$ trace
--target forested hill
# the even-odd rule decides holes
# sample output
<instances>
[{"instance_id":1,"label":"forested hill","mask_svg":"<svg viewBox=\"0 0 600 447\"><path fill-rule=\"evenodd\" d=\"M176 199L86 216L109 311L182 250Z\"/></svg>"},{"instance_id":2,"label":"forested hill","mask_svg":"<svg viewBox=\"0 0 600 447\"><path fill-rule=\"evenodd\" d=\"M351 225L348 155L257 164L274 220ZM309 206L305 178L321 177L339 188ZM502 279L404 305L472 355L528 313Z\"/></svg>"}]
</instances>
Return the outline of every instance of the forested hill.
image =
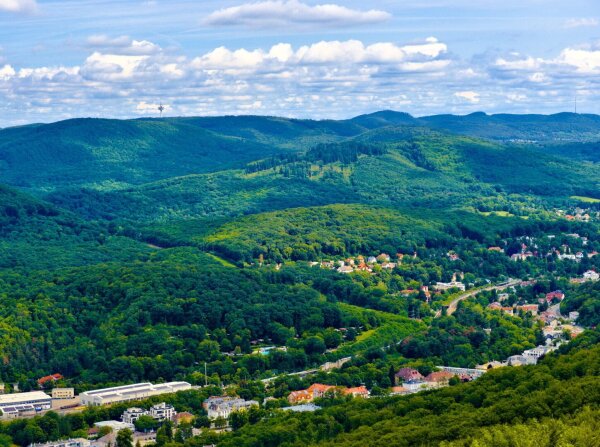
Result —
<instances>
[{"instance_id":1,"label":"forested hill","mask_svg":"<svg viewBox=\"0 0 600 447\"><path fill-rule=\"evenodd\" d=\"M600 139L600 117L593 115L562 114L554 115L488 115L481 113L464 116L444 115L416 118L401 112L385 111L346 120L305 120L256 116L240 116L120 120L98 119L75 119L49 124L42 124L0 129L0 182L37 191L86 186L98 189L111 189L117 186L140 184L173 177L214 172L243 167L248 163L278 155L302 154L319 144L341 142L364 138L374 131L386 128L405 129L395 135L395 142L407 141L406 129L418 132L437 130L446 134L476 137L503 143L533 145L536 149L579 159L594 160L594 143Z\"/></svg>"},{"instance_id":2,"label":"forested hill","mask_svg":"<svg viewBox=\"0 0 600 447\"><path fill-rule=\"evenodd\" d=\"M30 269L49 268L96 263L109 260L120 261L136 259L151 251L146 245L123 237L111 235L107 226L100 223L90 224L70 213L10 188L0 185L0 269L13 267Z\"/></svg>"}]
</instances>

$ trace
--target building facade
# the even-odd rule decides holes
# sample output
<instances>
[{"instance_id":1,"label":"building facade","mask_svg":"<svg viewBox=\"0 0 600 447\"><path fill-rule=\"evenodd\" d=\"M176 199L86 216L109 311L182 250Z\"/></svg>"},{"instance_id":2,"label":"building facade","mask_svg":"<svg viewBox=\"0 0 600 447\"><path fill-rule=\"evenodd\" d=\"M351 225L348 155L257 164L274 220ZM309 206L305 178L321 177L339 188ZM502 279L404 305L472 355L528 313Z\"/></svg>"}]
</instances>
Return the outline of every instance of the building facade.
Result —
<instances>
[{"instance_id":1,"label":"building facade","mask_svg":"<svg viewBox=\"0 0 600 447\"><path fill-rule=\"evenodd\" d=\"M51 393L52 395L52 399L73 399L74 397L74 388L53 388Z\"/></svg>"},{"instance_id":2,"label":"building facade","mask_svg":"<svg viewBox=\"0 0 600 447\"><path fill-rule=\"evenodd\" d=\"M171 382L155 385L146 381L146 383L141 383L129 385L89 391L80 394L82 404L90 406L98 406L122 402L126 402L144 399L163 394L168 394L191 389L191 384L184 382Z\"/></svg>"},{"instance_id":3,"label":"building facade","mask_svg":"<svg viewBox=\"0 0 600 447\"><path fill-rule=\"evenodd\" d=\"M17 417L26 413L37 412L50 409L52 405L51 397L42 391L36 391L32 392L18 393L0 395L0 409L4 417Z\"/></svg>"}]
</instances>

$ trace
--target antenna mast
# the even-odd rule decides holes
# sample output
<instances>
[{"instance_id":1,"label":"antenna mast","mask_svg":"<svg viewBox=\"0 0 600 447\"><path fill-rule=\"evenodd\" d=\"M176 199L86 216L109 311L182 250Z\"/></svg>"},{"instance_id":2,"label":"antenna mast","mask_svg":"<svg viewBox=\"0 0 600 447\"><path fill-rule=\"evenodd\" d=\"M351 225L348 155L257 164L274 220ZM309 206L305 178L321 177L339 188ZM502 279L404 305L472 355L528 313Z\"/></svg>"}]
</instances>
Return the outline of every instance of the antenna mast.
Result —
<instances>
[{"instance_id":1,"label":"antenna mast","mask_svg":"<svg viewBox=\"0 0 600 447\"><path fill-rule=\"evenodd\" d=\"M162 105L162 101L161 101L159 106L158 108L160 115L161 119L162 118L162 114L165 109L166 108Z\"/></svg>"}]
</instances>

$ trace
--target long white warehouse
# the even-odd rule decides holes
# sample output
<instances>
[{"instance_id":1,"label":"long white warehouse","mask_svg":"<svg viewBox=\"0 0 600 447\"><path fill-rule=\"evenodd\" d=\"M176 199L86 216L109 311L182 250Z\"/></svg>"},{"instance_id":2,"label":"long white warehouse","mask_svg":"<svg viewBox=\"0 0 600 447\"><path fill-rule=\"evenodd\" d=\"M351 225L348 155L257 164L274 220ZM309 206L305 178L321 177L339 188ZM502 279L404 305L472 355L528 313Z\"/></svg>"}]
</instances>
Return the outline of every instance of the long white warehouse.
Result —
<instances>
[{"instance_id":1,"label":"long white warehouse","mask_svg":"<svg viewBox=\"0 0 600 447\"><path fill-rule=\"evenodd\" d=\"M143 399L153 396L178 392L191 389L191 384L186 382L171 382L160 384L153 384L148 382L96 390L80 393L81 405L97 406Z\"/></svg>"},{"instance_id":2,"label":"long white warehouse","mask_svg":"<svg viewBox=\"0 0 600 447\"><path fill-rule=\"evenodd\" d=\"M52 404L51 397L45 393L40 391L36 391L32 392L27 392L10 394L0 395L0 409L4 416L16 416L21 413L38 411L50 409Z\"/></svg>"}]
</instances>

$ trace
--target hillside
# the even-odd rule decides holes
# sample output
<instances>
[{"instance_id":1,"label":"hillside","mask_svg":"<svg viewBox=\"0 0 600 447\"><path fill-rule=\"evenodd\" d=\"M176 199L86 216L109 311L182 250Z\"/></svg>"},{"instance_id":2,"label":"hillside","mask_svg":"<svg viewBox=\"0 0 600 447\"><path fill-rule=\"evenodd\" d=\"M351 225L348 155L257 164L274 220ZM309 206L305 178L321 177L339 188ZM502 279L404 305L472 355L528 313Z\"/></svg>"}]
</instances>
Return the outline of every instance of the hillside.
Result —
<instances>
[{"instance_id":1,"label":"hillside","mask_svg":"<svg viewBox=\"0 0 600 447\"><path fill-rule=\"evenodd\" d=\"M562 355L550 355L540 365L515 368L502 368L487 373L475 382L453 386L442 390L402 397L377 399L354 399L339 405L328 406L314 413L279 412L262 421L247 424L239 431L216 438L218 447L299 446L324 446L372 447L384 445L398 447L421 446L478 446L537 445L543 447L553 447L563 445L582 447L598 445L598 409L600 382L597 373L599 367L600 349L597 332L578 340L578 345Z\"/></svg>"},{"instance_id":2,"label":"hillside","mask_svg":"<svg viewBox=\"0 0 600 447\"><path fill-rule=\"evenodd\" d=\"M241 116L123 120L93 119L75 119L49 124L41 124L0 129L0 182L39 192L85 187L97 190L110 190L175 177L241 168L248 163L279 155L301 154L320 144L375 138L378 130L385 134L387 128L404 129L394 136L397 142L409 140L410 134L437 137L432 131L437 130L447 135L462 135L505 143L529 144L523 151L539 151L579 159L595 161L588 146L600 140L600 117L593 115L560 114L556 115L486 115L481 113L464 116L444 115L416 118L401 112L384 111L347 120L302 120L273 117Z\"/></svg>"},{"instance_id":3,"label":"hillside","mask_svg":"<svg viewBox=\"0 0 600 447\"><path fill-rule=\"evenodd\" d=\"M126 219L141 222L160 222L165 220L225 217L279 210L287 208L347 203L374 204L391 207L475 208L484 211L489 209L516 212L525 203L539 201L548 203L573 196L596 197L600 183L600 173L593 162L582 161L576 164L564 157L541 152L539 148L508 146L482 140L435 131L425 127L397 126L366 131L355 137L336 142L315 144L303 152L285 153L248 163L244 168L172 178L134 186L96 189L73 187L61 189L45 196L47 200L90 219Z\"/></svg>"},{"instance_id":4,"label":"hillside","mask_svg":"<svg viewBox=\"0 0 600 447\"><path fill-rule=\"evenodd\" d=\"M0 130L0 181L21 187L35 189L52 189L73 185L110 186L114 184L134 184L188 174L213 171L242 166L249 161L278 153L276 147L241 138L219 135L179 120L133 120L75 119L51 124L26 126Z\"/></svg>"},{"instance_id":5,"label":"hillside","mask_svg":"<svg viewBox=\"0 0 600 447\"><path fill-rule=\"evenodd\" d=\"M86 223L74 215L12 189L0 185L0 268L22 268L26 269L53 268L74 265L82 265L112 260L130 260L142 257L152 250L145 245L131 240L127 238L111 235L105 226Z\"/></svg>"}]
</instances>

